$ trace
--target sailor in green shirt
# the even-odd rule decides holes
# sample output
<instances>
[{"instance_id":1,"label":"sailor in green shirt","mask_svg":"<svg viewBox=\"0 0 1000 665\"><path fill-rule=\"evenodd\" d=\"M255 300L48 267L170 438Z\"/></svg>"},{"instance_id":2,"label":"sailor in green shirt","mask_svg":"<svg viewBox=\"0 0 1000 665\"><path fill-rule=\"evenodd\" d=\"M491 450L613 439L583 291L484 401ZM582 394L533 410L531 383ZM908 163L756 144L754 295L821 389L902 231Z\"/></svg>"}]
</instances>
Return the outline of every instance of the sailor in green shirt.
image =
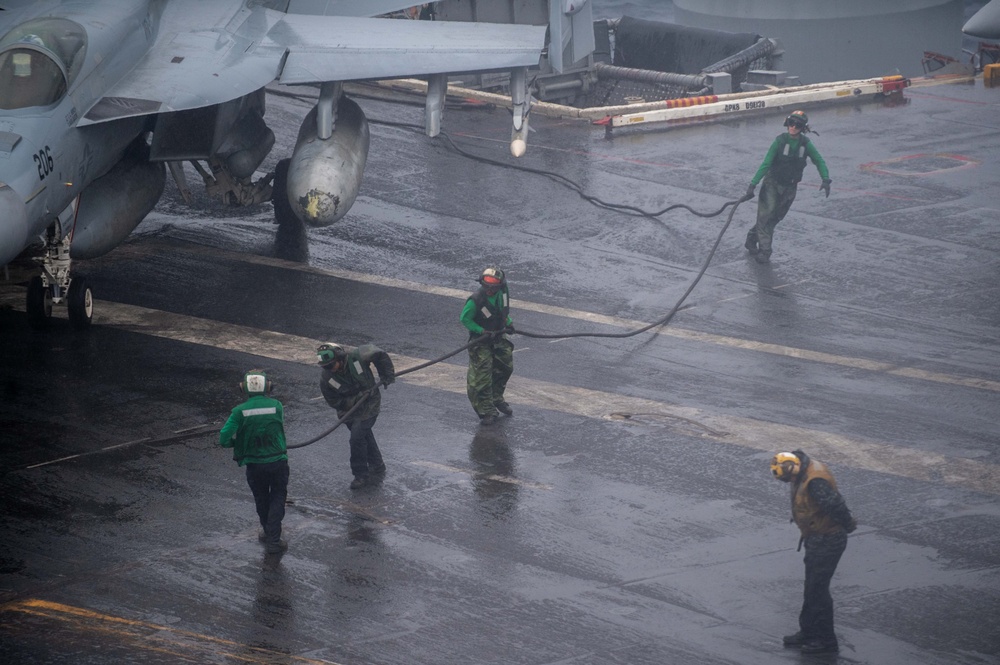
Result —
<instances>
[{"instance_id":1,"label":"sailor in green shirt","mask_svg":"<svg viewBox=\"0 0 1000 665\"><path fill-rule=\"evenodd\" d=\"M772 240L775 227L784 218L796 196L797 184L801 180L808 158L814 163L822 180L820 188L829 197L831 182L826 164L813 144L804 134L809 131L807 114L797 109L787 117L784 124L789 130L775 139L752 180L742 201L752 200L757 185L763 179L755 227L748 232L744 245L751 255L755 255L758 263L768 263L772 250Z\"/></svg>"},{"instance_id":2,"label":"sailor in green shirt","mask_svg":"<svg viewBox=\"0 0 1000 665\"><path fill-rule=\"evenodd\" d=\"M287 549L287 543L281 537L289 473L286 442L283 424L283 404L270 396L272 383L263 370L255 369L246 373L240 386L248 399L233 409L220 433L219 446L233 449L233 459L241 466L245 466L247 482L253 494L257 513L262 530L258 539L264 542L268 553L278 553Z\"/></svg>"},{"instance_id":3,"label":"sailor in green shirt","mask_svg":"<svg viewBox=\"0 0 1000 665\"><path fill-rule=\"evenodd\" d=\"M509 292L504 273L494 266L484 270L478 281L481 287L467 299L460 317L462 324L468 329L470 341L483 337L482 342L469 348L469 366L467 376L467 394L483 425L492 425L496 420L498 412L510 416L514 412L504 398L505 387L513 371L513 344L504 333L513 333L512 319L509 314Z\"/></svg>"}]
</instances>

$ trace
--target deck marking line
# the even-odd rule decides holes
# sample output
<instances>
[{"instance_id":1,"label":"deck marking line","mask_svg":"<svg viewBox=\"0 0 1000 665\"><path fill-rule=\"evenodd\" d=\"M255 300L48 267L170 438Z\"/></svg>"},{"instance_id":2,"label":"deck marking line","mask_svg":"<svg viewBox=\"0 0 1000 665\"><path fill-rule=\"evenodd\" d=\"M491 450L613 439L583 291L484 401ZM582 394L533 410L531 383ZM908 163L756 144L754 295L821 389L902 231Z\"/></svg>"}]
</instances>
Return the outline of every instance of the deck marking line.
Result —
<instances>
[{"instance_id":1,"label":"deck marking line","mask_svg":"<svg viewBox=\"0 0 1000 665\"><path fill-rule=\"evenodd\" d=\"M839 355L685 329L670 325L650 331L650 333L695 342L764 353L814 362L895 375L907 378L1000 392L1000 381L940 373L860 358ZM221 256L231 260L308 273L356 282L453 298L465 301L469 295L468 291L337 269L325 269L276 258L247 255L192 244L189 252L209 256L216 260ZM518 299L512 302L512 311L528 311L631 330L648 326L649 322L635 320L531 302ZM143 254L143 248L132 245L125 245L116 249L116 253L123 254L129 251L135 254ZM21 301L20 310L25 307Z\"/></svg>"},{"instance_id":2,"label":"deck marking line","mask_svg":"<svg viewBox=\"0 0 1000 665\"><path fill-rule=\"evenodd\" d=\"M850 438L826 432L718 413L653 400L529 379L515 375L505 395L511 403L596 419L607 419L612 412L651 413L699 422L723 436L706 431L700 438L762 451L805 449L827 462L927 482L942 482L972 490L1000 495L1000 465L912 449L874 441ZM101 302L101 324L141 334L255 355L276 360L314 366L316 346L324 341L111 302ZM404 383L467 396L466 365L440 363L400 378ZM426 362L422 359L393 354L396 367L402 369Z\"/></svg>"},{"instance_id":3,"label":"deck marking line","mask_svg":"<svg viewBox=\"0 0 1000 665\"><path fill-rule=\"evenodd\" d=\"M0 605L0 614L15 613L59 621L69 625L81 633L96 633L109 635L131 643L141 649L187 658L201 654L221 655L240 661L252 663L294 662L316 665L340 665L334 661L302 657L163 625L123 618L69 605L37 599L29 599Z\"/></svg>"}]
</instances>

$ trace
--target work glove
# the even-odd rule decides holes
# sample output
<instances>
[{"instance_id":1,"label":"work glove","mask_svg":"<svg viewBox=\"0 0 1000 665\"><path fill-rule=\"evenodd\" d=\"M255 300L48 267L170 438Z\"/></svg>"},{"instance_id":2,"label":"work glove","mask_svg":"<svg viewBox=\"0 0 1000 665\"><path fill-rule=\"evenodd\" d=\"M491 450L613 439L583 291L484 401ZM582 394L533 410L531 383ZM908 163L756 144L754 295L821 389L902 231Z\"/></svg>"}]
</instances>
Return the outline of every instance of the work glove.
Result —
<instances>
[{"instance_id":1,"label":"work glove","mask_svg":"<svg viewBox=\"0 0 1000 665\"><path fill-rule=\"evenodd\" d=\"M509 324L505 327L504 332L507 334L515 334L515 330L513 324Z\"/></svg>"},{"instance_id":2,"label":"work glove","mask_svg":"<svg viewBox=\"0 0 1000 665\"><path fill-rule=\"evenodd\" d=\"M390 375L383 378L381 382L386 389L391 384L395 382L395 375Z\"/></svg>"},{"instance_id":3,"label":"work glove","mask_svg":"<svg viewBox=\"0 0 1000 665\"><path fill-rule=\"evenodd\" d=\"M846 524L845 530L848 534L854 532L857 528L857 524L856 520L852 517L847 525Z\"/></svg>"},{"instance_id":4,"label":"work glove","mask_svg":"<svg viewBox=\"0 0 1000 665\"><path fill-rule=\"evenodd\" d=\"M825 192L826 197L828 198L830 194L830 186L833 180L829 179L823 179L819 189Z\"/></svg>"},{"instance_id":5,"label":"work glove","mask_svg":"<svg viewBox=\"0 0 1000 665\"><path fill-rule=\"evenodd\" d=\"M756 185L750 184L747 189L746 194L742 197L741 202L749 201L754 198L755 194L755 189Z\"/></svg>"}]
</instances>

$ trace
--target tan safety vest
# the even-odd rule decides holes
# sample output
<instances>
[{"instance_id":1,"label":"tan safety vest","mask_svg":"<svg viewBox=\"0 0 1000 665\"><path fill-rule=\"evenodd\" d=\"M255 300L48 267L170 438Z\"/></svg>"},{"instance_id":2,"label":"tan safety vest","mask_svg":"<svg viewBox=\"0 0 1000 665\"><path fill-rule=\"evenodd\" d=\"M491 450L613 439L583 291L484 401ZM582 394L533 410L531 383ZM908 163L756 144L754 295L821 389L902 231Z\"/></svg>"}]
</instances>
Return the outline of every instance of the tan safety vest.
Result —
<instances>
[{"instance_id":1,"label":"tan safety vest","mask_svg":"<svg viewBox=\"0 0 1000 665\"><path fill-rule=\"evenodd\" d=\"M836 490L837 486L834 478L825 465L815 460L811 460L804 473L792 487L792 507L793 519L799 528L803 538L813 535L833 533L843 528L830 517L822 513L810 496L807 488L809 483L816 478L821 478L827 481Z\"/></svg>"}]
</instances>

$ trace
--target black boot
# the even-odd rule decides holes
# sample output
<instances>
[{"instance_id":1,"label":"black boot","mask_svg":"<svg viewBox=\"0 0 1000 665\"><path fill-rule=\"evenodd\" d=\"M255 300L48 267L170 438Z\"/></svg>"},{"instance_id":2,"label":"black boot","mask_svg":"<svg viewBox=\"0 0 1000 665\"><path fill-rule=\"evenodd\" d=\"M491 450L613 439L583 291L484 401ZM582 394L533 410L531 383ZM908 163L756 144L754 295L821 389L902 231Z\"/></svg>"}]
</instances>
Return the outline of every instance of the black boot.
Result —
<instances>
[{"instance_id":1,"label":"black boot","mask_svg":"<svg viewBox=\"0 0 1000 665\"><path fill-rule=\"evenodd\" d=\"M758 251L758 241L757 234L755 229L751 229L747 234L745 243L744 245L750 254L756 254Z\"/></svg>"},{"instance_id":2,"label":"black boot","mask_svg":"<svg viewBox=\"0 0 1000 665\"><path fill-rule=\"evenodd\" d=\"M836 640L810 640L801 645L801 650L803 654L810 654L835 653L839 652L839 646Z\"/></svg>"},{"instance_id":3,"label":"black boot","mask_svg":"<svg viewBox=\"0 0 1000 665\"><path fill-rule=\"evenodd\" d=\"M283 539L280 539L276 542L267 543L265 550L267 554L275 554L283 552L287 550L288 546L287 541Z\"/></svg>"}]
</instances>

